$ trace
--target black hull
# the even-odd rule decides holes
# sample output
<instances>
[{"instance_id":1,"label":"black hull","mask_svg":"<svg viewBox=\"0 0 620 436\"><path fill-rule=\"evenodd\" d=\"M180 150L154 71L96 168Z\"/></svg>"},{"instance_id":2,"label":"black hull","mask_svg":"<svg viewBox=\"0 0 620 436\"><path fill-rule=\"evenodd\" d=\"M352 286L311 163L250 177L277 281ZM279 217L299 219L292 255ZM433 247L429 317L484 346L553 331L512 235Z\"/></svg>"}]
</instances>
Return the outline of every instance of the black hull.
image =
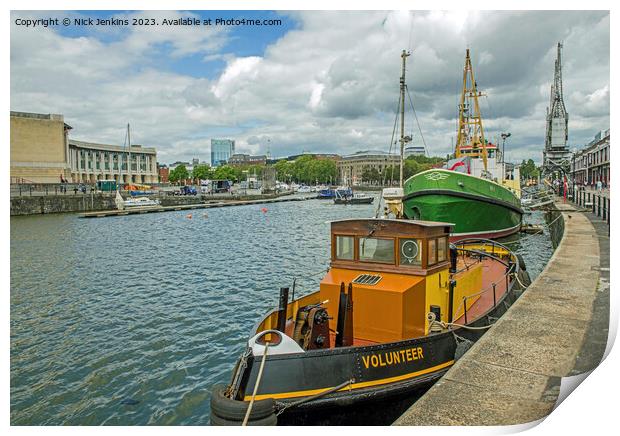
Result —
<instances>
[{"instance_id":1,"label":"black hull","mask_svg":"<svg viewBox=\"0 0 620 436\"><path fill-rule=\"evenodd\" d=\"M334 199L334 203L337 204L372 204L374 200L374 198L370 197L371 198L357 199Z\"/></svg>"}]
</instances>

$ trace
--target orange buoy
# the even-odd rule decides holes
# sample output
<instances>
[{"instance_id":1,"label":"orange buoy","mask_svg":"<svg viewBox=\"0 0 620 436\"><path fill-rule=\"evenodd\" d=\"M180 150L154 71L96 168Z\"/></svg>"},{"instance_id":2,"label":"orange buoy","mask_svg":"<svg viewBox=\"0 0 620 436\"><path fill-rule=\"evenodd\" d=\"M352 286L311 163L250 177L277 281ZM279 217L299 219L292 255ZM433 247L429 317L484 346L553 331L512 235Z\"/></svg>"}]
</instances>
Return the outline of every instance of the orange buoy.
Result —
<instances>
[{"instance_id":1,"label":"orange buoy","mask_svg":"<svg viewBox=\"0 0 620 436\"><path fill-rule=\"evenodd\" d=\"M188 214L185 216L189 219L192 219L192 214Z\"/></svg>"},{"instance_id":2,"label":"orange buoy","mask_svg":"<svg viewBox=\"0 0 620 436\"><path fill-rule=\"evenodd\" d=\"M268 209L264 207L260 209L262 210L261 211L264 213L265 213L269 210Z\"/></svg>"}]
</instances>

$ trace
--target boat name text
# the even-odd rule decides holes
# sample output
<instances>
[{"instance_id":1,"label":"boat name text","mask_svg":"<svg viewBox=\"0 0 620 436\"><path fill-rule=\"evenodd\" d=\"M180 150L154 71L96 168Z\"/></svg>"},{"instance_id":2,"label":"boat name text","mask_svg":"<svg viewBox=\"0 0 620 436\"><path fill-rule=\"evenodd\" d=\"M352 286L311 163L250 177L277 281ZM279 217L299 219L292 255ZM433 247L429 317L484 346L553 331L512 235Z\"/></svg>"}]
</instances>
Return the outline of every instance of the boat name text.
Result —
<instances>
[{"instance_id":1,"label":"boat name text","mask_svg":"<svg viewBox=\"0 0 620 436\"><path fill-rule=\"evenodd\" d=\"M372 366L374 368L394 365L413 361L423 359L423 349L420 347L416 347L407 349L376 354L372 354L367 356L362 356L362 361L366 369Z\"/></svg>"}]
</instances>

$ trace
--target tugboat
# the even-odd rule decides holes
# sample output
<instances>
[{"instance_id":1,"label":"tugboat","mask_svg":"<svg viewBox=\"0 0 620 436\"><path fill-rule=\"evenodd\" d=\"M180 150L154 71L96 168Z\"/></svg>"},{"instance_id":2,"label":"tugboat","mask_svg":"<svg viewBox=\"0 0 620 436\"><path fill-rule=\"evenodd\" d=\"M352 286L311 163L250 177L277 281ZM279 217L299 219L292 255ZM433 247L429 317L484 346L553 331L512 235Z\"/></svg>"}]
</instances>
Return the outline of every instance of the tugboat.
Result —
<instances>
[{"instance_id":1,"label":"tugboat","mask_svg":"<svg viewBox=\"0 0 620 436\"><path fill-rule=\"evenodd\" d=\"M229 385L215 386L211 401L211 424L216 425L240 425L245 421L250 425L351 423L350 418L361 410L380 410L383 405L413 397L430 386L452 366L459 355L504 313L529 281L521 260L505 246L489 240L466 240L450 246L448 240L453 224L395 219L342 219L331 223L331 265L316 291L289 302L289 288L280 288L279 307L266 314L254 327L234 370Z\"/></svg>"},{"instance_id":2,"label":"tugboat","mask_svg":"<svg viewBox=\"0 0 620 436\"><path fill-rule=\"evenodd\" d=\"M348 219L331 222L331 265L315 291L289 302L289 288L280 288L278 307L268 313L257 322L233 371L230 384L214 386L211 398L211 425L389 424L423 392L441 377L467 349L476 340L506 311L530 282L523 260L500 243L485 239L467 239L450 244L449 239L455 227L452 223L403 219L403 181L401 164L400 188L384 189L385 216L366 219ZM404 90L405 59L410 54L403 51L403 74L401 78L401 94ZM401 136L401 163L405 140ZM385 218L391 213L397 218Z\"/></svg>"}]
</instances>

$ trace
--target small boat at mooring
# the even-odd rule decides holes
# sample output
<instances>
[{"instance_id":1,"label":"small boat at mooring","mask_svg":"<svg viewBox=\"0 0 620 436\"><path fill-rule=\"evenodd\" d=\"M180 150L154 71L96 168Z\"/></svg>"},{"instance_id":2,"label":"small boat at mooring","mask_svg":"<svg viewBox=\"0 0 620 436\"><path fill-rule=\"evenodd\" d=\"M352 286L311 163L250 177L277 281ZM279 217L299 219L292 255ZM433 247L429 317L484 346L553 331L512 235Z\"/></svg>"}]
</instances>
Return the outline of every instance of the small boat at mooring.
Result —
<instances>
[{"instance_id":1,"label":"small boat at mooring","mask_svg":"<svg viewBox=\"0 0 620 436\"><path fill-rule=\"evenodd\" d=\"M334 204L372 204L375 198L366 194L362 194L342 195L336 190L336 198L334 198Z\"/></svg>"},{"instance_id":2,"label":"small boat at mooring","mask_svg":"<svg viewBox=\"0 0 620 436\"><path fill-rule=\"evenodd\" d=\"M425 390L441 377L454 363L510 306L530 281L522 260L502 244L489 240L466 240L452 244L448 243L453 224L397 219L372 218L339 220L331 223L331 263L317 290L297 298L289 299L289 288L280 288L279 305L260 319L252 330L235 367L229 385L215 385L211 399L211 425L240 425L245 421L248 425L325 424L389 424Z\"/></svg>"},{"instance_id":3,"label":"small boat at mooring","mask_svg":"<svg viewBox=\"0 0 620 436\"><path fill-rule=\"evenodd\" d=\"M350 187L340 187L335 189L331 188L320 189L317 195L317 199L333 199L339 196L349 196L353 195L352 191Z\"/></svg>"},{"instance_id":4,"label":"small boat at mooring","mask_svg":"<svg viewBox=\"0 0 620 436\"><path fill-rule=\"evenodd\" d=\"M115 201L116 205L119 210L141 208L152 208L161 206L159 200L154 200L147 197L138 197L123 199L119 191L117 191Z\"/></svg>"}]
</instances>

